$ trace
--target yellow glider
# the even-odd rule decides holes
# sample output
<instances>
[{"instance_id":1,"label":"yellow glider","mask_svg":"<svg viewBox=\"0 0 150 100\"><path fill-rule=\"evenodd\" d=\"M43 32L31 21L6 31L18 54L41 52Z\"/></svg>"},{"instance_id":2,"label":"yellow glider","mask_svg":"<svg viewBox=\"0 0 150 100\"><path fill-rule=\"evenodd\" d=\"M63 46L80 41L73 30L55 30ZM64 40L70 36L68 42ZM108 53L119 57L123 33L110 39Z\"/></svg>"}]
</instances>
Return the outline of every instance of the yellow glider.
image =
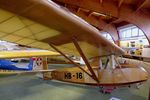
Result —
<instances>
[{"instance_id":1,"label":"yellow glider","mask_svg":"<svg viewBox=\"0 0 150 100\"><path fill-rule=\"evenodd\" d=\"M24 58L39 57L48 56L57 55L61 55L59 53L51 51L43 50L22 50L18 51L1 51L0 54L0 59L4 59L15 58Z\"/></svg>"}]
</instances>

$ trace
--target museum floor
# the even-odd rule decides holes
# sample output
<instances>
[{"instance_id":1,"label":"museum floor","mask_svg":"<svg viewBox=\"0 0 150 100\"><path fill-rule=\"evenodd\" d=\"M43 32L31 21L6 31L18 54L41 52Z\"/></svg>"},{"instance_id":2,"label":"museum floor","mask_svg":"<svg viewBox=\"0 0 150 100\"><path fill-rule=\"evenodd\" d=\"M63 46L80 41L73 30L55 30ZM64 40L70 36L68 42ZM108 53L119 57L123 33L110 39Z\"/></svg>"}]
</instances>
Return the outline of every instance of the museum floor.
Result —
<instances>
[{"instance_id":1,"label":"museum floor","mask_svg":"<svg viewBox=\"0 0 150 100\"><path fill-rule=\"evenodd\" d=\"M55 81L47 80L49 81L44 81L36 76L30 75L21 76L17 75L19 76L14 76L4 77L0 78L0 100L108 100L112 97L118 98L122 100L147 100L148 98L150 83L150 78L145 84L141 85L139 89L134 88L130 88L124 87L118 88L113 91L112 94L103 94L99 92L98 93L99 89L97 87L87 86L71 84L62 83Z\"/></svg>"},{"instance_id":2,"label":"museum floor","mask_svg":"<svg viewBox=\"0 0 150 100\"><path fill-rule=\"evenodd\" d=\"M147 100L148 96L148 92L150 84L150 80L140 87L140 89L128 88L124 87L124 88L117 89L112 92L112 94L103 94L99 92L98 93L98 88L86 86L75 85L69 84L65 84L53 81L43 81L35 76L11 76L13 77L1 78L0 81L0 100L84 100L109 100L109 98L114 97L119 98L122 100Z\"/></svg>"}]
</instances>

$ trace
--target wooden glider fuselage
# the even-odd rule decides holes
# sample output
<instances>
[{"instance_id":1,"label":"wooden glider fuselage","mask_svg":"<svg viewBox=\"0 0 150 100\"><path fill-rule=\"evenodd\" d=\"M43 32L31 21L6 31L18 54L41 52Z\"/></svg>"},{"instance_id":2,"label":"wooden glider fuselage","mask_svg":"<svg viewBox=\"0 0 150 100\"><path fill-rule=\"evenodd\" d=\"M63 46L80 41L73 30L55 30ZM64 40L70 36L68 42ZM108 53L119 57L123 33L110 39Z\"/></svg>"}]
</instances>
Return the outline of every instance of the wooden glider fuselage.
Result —
<instances>
[{"instance_id":1,"label":"wooden glider fuselage","mask_svg":"<svg viewBox=\"0 0 150 100\"><path fill-rule=\"evenodd\" d=\"M117 68L112 71L112 70L107 69L103 69L93 68L94 71L97 77L98 77L99 83L94 80L90 77L84 72L78 68L76 67L74 68L64 68L55 70L51 72L52 78L53 79L62 81L67 82L82 84L90 85L101 86L110 86L127 85L137 83L143 82L147 80L148 76L146 71L142 68L123 68L121 69ZM84 69L87 70L87 68Z\"/></svg>"}]
</instances>

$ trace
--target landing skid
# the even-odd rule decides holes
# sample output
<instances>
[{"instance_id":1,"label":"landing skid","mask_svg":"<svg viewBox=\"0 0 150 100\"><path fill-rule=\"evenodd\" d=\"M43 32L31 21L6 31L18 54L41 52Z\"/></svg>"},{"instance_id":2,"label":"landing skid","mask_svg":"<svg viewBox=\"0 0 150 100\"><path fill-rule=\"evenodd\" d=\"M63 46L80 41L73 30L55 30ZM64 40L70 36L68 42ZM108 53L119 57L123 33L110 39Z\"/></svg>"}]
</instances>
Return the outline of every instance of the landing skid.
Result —
<instances>
[{"instance_id":1,"label":"landing skid","mask_svg":"<svg viewBox=\"0 0 150 100\"><path fill-rule=\"evenodd\" d=\"M99 93L100 92L106 94L111 94L115 88L116 87L100 87Z\"/></svg>"}]
</instances>

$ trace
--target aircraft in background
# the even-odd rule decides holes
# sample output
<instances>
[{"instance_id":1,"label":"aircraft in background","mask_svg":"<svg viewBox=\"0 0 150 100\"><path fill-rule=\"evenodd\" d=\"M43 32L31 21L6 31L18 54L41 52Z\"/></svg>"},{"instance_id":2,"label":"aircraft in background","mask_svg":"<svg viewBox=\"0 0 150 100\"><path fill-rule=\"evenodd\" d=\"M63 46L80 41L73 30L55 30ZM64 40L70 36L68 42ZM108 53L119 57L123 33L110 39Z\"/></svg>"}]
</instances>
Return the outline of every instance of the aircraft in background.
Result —
<instances>
[{"instance_id":1,"label":"aircraft in background","mask_svg":"<svg viewBox=\"0 0 150 100\"><path fill-rule=\"evenodd\" d=\"M66 82L81 84L100 86L112 86L127 85L139 83L146 81L148 78L148 73L141 67L136 67L132 68L126 64L126 67L122 67L117 60L116 56L117 57L126 53L122 49L105 38L102 35L99 30L89 24L80 18L73 14L67 10L65 10L60 6L50 0L0 0L0 13L1 17L0 32L0 38L7 41L17 43L23 45L41 49L52 50L52 48L58 52L77 67L71 68L62 68L51 71L48 75L44 74L44 78L48 78L50 77L53 79ZM81 66L69 58L66 54L70 55L69 54L82 57L83 61L85 62L85 66ZM22 52L19 56L14 54L16 52L12 52L8 58L12 58L27 57L33 57L37 55L27 55ZM43 59L43 70L48 71L46 60ZM7 59L7 54L2 57L0 52L0 58ZM106 61L102 61L103 57L105 57ZM43 56L42 54L37 56Z\"/></svg>"},{"instance_id":2,"label":"aircraft in background","mask_svg":"<svg viewBox=\"0 0 150 100\"><path fill-rule=\"evenodd\" d=\"M45 62L45 66L48 67L47 62L47 57L50 56L55 56L60 54L55 52L43 50L33 50L31 51L21 50L19 51L1 51L0 54L0 75L12 75L16 74L14 75L21 74L28 74L41 73L53 71L51 70L53 69L49 70L43 70L43 65ZM15 63L10 61L11 60L4 60L4 59L8 58L6 59L17 58L30 58L29 63L20 64L20 62L16 63L15 61Z\"/></svg>"},{"instance_id":3,"label":"aircraft in background","mask_svg":"<svg viewBox=\"0 0 150 100\"><path fill-rule=\"evenodd\" d=\"M0 69L7 70L15 70L19 71L19 70L24 71L28 71L35 70L33 69L37 67L41 67L41 68L42 70L42 66L41 66L42 62L42 58L38 57L33 57L35 58L30 58L29 63L22 63L20 62L16 63L18 62L13 62L9 60L2 60L1 58L0 63Z\"/></svg>"}]
</instances>

